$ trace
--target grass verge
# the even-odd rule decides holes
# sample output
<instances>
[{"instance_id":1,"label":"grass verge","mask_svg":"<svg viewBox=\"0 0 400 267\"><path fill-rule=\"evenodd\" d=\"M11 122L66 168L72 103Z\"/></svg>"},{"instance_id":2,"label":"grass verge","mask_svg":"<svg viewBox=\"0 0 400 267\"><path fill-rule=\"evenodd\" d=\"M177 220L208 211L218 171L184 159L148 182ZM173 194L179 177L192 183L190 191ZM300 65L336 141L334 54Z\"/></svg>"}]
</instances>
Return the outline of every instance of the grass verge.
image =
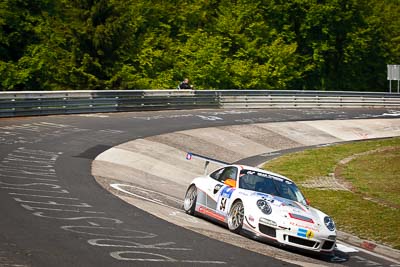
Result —
<instances>
[{"instance_id":1,"label":"grass verge","mask_svg":"<svg viewBox=\"0 0 400 267\"><path fill-rule=\"evenodd\" d=\"M311 201L311 205L323 211L333 217L339 230L357 235L361 238L371 240L400 250L400 138L357 142L308 150L283 156L266 163L263 167L268 170L282 174L294 180L306 196ZM350 190L340 190L312 188L302 186L310 182L333 177L341 183L346 185Z\"/></svg>"}]
</instances>

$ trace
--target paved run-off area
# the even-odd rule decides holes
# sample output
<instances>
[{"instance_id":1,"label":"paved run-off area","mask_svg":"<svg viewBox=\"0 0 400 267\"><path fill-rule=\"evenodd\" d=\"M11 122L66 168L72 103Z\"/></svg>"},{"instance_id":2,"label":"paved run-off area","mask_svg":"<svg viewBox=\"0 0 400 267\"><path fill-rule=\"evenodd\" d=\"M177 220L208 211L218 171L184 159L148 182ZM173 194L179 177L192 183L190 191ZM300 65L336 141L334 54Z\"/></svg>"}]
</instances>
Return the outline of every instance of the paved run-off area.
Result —
<instances>
[{"instance_id":1,"label":"paved run-off area","mask_svg":"<svg viewBox=\"0 0 400 267\"><path fill-rule=\"evenodd\" d=\"M264 123L246 125L213 127L181 131L134 140L114 147L100 154L92 163L92 173L103 186L126 201L155 215L179 225L225 241L294 263L302 265L317 265L322 264L315 259L295 254L291 254L274 247L261 244L230 233L226 229L183 214L180 208L187 186L193 178L204 173L204 162L197 160L188 161L185 157L187 151L229 162L234 162L261 154L270 155L277 151L296 148L328 144L347 141L400 136L400 119L364 119L362 120L332 120ZM217 166L210 165L209 170Z\"/></svg>"}]
</instances>

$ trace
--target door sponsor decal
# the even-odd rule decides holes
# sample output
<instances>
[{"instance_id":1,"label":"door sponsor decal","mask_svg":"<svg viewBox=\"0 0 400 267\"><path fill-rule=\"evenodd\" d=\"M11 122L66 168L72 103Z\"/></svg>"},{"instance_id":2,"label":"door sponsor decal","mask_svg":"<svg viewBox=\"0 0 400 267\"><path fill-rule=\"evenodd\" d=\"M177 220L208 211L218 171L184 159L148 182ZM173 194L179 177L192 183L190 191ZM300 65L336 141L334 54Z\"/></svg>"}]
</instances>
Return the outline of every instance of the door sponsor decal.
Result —
<instances>
[{"instance_id":1,"label":"door sponsor decal","mask_svg":"<svg viewBox=\"0 0 400 267\"><path fill-rule=\"evenodd\" d=\"M226 214L228 211L230 202L229 199L231 198L232 194L235 190L236 189L228 186L225 186L221 191L219 198L218 196L217 207L217 211L223 214Z\"/></svg>"}]
</instances>

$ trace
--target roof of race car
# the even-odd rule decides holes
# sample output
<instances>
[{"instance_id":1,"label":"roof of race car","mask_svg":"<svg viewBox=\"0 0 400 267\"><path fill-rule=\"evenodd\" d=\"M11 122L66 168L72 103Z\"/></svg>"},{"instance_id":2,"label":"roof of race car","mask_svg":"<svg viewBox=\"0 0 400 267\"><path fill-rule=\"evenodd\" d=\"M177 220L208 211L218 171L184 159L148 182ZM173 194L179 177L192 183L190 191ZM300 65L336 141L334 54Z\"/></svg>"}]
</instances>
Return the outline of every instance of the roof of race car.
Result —
<instances>
[{"instance_id":1,"label":"roof of race car","mask_svg":"<svg viewBox=\"0 0 400 267\"><path fill-rule=\"evenodd\" d=\"M277 177L293 182L292 180L284 176L270 171L264 170L259 168L246 165L234 164L230 165L226 165L225 167L229 166L233 166L237 167L241 170L245 169L247 170L259 172L267 174L273 176Z\"/></svg>"}]
</instances>

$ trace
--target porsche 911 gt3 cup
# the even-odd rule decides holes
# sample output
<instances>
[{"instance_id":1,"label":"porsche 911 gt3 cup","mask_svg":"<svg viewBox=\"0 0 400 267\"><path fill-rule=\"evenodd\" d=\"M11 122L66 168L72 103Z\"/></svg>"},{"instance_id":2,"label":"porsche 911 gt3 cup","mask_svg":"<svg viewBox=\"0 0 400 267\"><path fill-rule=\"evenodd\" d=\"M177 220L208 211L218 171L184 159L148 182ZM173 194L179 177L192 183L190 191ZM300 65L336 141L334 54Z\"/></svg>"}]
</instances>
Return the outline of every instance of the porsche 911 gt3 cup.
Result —
<instances>
[{"instance_id":1,"label":"porsche 911 gt3 cup","mask_svg":"<svg viewBox=\"0 0 400 267\"><path fill-rule=\"evenodd\" d=\"M226 165L210 174L195 178L187 189L183 206L185 212L192 215L197 214L223 223L228 226L229 230L236 233L243 231L250 233L255 237L306 250L318 252L329 252L334 249L336 240L335 222L327 215L317 209L311 207L308 202L293 181L283 176L253 167L238 165ZM196 155L206 160L208 164L211 159ZM190 160L194 154L190 154Z\"/></svg>"}]
</instances>

